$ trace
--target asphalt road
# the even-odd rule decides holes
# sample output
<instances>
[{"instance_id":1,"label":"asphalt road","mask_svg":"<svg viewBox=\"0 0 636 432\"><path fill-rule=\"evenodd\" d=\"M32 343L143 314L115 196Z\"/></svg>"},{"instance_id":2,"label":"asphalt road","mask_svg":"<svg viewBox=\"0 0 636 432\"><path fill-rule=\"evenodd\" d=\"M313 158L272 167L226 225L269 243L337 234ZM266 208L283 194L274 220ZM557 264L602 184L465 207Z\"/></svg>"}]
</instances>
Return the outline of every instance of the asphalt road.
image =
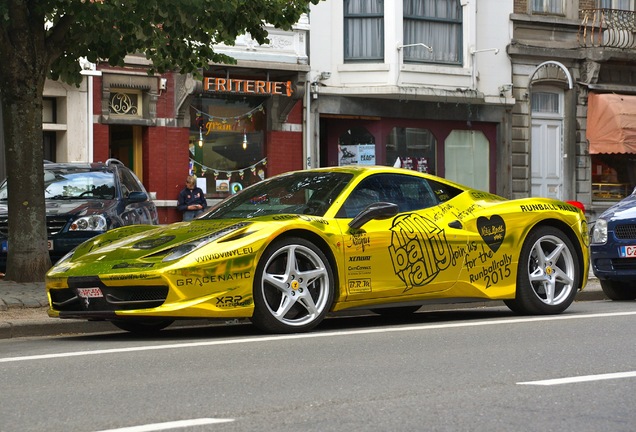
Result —
<instances>
[{"instance_id":1,"label":"asphalt road","mask_svg":"<svg viewBox=\"0 0 636 432\"><path fill-rule=\"evenodd\" d=\"M636 346L632 329L636 326L636 302L589 301L576 303L562 315L542 317L518 317L503 307L422 312L398 322L375 316L329 318L316 332L298 335L276 336L258 334L252 325L216 326L168 329L156 337L142 338L121 332L84 335L0 340L0 431L92 431L119 430L135 432L159 430L202 431L633 431L636 423Z\"/></svg>"}]
</instances>

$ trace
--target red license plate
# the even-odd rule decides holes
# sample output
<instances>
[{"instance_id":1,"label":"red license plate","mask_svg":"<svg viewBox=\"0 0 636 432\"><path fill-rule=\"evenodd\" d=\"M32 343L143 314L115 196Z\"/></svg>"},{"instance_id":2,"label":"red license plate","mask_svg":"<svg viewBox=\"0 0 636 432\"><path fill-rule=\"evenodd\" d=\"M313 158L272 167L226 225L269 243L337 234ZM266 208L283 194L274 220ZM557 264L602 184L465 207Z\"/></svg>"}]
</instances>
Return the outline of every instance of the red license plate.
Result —
<instances>
[{"instance_id":1,"label":"red license plate","mask_svg":"<svg viewBox=\"0 0 636 432\"><path fill-rule=\"evenodd\" d=\"M99 298L103 297L103 294L100 288L96 287L92 288L78 288L77 291L79 296L83 298Z\"/></svg>"}]
</instances>

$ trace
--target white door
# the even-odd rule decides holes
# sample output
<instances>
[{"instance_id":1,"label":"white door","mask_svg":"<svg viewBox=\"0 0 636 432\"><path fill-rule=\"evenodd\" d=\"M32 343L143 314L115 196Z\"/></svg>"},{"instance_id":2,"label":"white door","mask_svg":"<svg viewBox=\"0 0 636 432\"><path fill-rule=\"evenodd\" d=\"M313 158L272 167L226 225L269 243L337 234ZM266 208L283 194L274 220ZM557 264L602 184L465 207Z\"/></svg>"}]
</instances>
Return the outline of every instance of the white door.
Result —
<instances>
[{"instance_id":1,"label":"white door","mask_svg":"<svg viewBox=\"0 0 636 432\"><path fill-rule=\"evenodd\" d=\"M532 91L532 108L531 153L530 163L531 171L531 195L535 197L543 197L563 199L563 177L564 165L563 138L563 116L562 112L563 96L561 91L554 91L549 88Z\"/></svg>"},{"instance_id":2,"label":"white door","mask_svg":"<svg viewBox=\"0 0 636 432\"><path fill-rule=\"evenodd\" d=\"M562 121L550 119L533 119L532 128L531 170L532 174L532 187L531 194L535 197L546 197L559 199L563 199L562 193L563 187Z\"/></svg>"}]
</instances>

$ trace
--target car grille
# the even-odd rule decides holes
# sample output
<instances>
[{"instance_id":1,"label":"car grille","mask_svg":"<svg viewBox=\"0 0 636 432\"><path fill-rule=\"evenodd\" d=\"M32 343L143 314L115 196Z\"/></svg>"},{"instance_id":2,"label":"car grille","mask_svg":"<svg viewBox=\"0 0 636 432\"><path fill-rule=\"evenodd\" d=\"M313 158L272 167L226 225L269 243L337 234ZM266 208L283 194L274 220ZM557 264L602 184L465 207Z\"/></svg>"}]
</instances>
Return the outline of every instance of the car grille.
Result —
<instances>
[{"instance_id":1,"label":"car grille","mask_svg":"<svg viewBox=\"0 0 636 432\"><path fill-rule=\"evenodd\" d=\"M636 239L636 224L624 224L622 225L617 225L615 228L615 234L618 239Z\"/></svg>"},{"instance_id":2,"label":"car grille","mask_svg":"<svg viewBox=\"0 0 636 432\"><path fill-rule=\"evenodd\" d=\"M52 236L60 232L64 228L68 221L67 217L47 217L47 230L48 236ZM2 217L0 220L0 237L8 238L8 217Z\"/></svg>"},{"instance_id":3,"label":"car grille","mask_svg":"<svg viewBox=\"0 0 636 432\"><path fill-rule=\"evenodd\" d=\"M612 267L615 270L636 270L636 258L622 258L620 259L611 259Z\"/></svg>"},{"instance_id":4,"label":"car grille","mask_svg":"<svg viewBox=\"0 0 636 432\"><path fill-rule=\"evenodd\" d=\"M167 286L134 286L112 287L104 285L98 277L81 277L79 278L69 278L69 288L49 291L53 309L59 311L103 311L126 310L154 308L160 306L165 302L169 290ZM86 299L80 297L77 293L77 288L94 288L95 286L101 289L103 297Z\"/></svg>"}]
</instances>

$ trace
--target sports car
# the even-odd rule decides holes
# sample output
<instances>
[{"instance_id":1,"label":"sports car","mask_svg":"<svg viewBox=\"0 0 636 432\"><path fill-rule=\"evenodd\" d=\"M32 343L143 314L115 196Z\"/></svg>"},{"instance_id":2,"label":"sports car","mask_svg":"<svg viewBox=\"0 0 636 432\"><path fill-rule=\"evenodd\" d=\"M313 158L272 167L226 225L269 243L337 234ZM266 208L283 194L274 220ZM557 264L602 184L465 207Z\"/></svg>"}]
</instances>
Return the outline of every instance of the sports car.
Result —
<instances>
[{"instance_id":1,"label":"sports car","mask_svg":"<svg viewBox=\"0 0 636 432\"><path fill-rule=\"evenodd\" d=\"M249 187L217 204L197 219L163 226L137 225L115 229L84 242L48 271L46 283L51 317L110 321L121 329L140 333L160 330L177 319L249 318L262 331L277 333L303 332L316 327L329 312L360 308L382 314L410 314L427 302L447 302L501 300L516 314L553 314L565 311L587 280L589 262L587 222L582 211L570 203L544 198L510 200L433 176L400 168L349 166L291 172L272 177Z\"/></svg>"}]
</instances>

